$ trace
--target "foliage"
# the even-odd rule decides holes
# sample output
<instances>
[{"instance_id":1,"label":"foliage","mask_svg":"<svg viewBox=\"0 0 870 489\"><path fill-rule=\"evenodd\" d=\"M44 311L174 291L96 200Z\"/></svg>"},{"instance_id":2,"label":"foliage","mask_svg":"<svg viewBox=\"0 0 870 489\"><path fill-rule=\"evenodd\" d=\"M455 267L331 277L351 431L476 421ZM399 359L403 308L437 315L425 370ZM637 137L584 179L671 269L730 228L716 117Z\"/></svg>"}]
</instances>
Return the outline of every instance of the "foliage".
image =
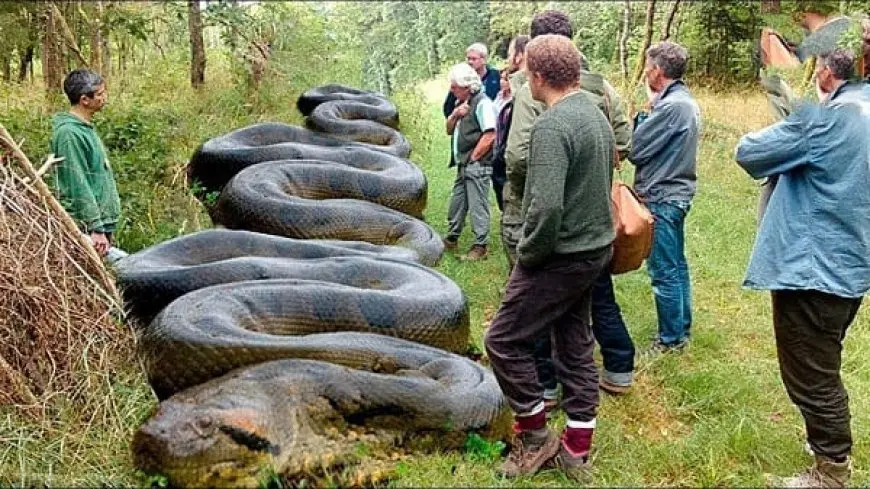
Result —
<instances>
[{"instance_id":1,"label":"foliage","mask_svg":"<svg viewBox=\"0 0 870 489\"><path fill-rule=\"evenodd\" d=\"M679 33L680 39L691 51L690 70L696 74L702 74L708 77L717 77L725 79L746 80L753 78L759 66L753 58L756 40L759 36L761 27L760 4L755 0L742 0L730 2L696 2L685 14L684 29Z\"/></svg>"},{"instance_id":2,"label":"foliage","mask_svg":"<svg viewBox=\"0 0 870 489\"><path fill-rule=\"evenodd\" d=\"M7 54L15 53L20 55L22 49L34 44L38 41L37 31L33 28L38 11L38 4L25 3L10 1L0 1L0 30L3 34L0 38L0 53Z\"/></svg>"},{"instance_id":3,"label":"foliage","mask_svg":"<svg viewBox=\"0 0 870 489\"><path fill-rule=\"evenodd\" d=\"M464 443L463 450L467 459L473 462L490 462L499 458L505 450L506 446L504 442L500 440L489 441L484 439L476 433L469 433Z\"/></svg>"},{"instance_id":4,"label":"foliage","mask_svg":"<svg viewBox=\"0 0 870 489\"><path fill-rule=\"evenodd\" d=\"M472 43L486 39L489 23L488 4L481 2L402 2L362 3L346 2L335 7L336 25L343 44L351 49L361 51L363 58L363 85L388 94L397 89L408 86L421 79L431 77L448 66L464 59L465 48Z\"/></svg>"}]
</instances>

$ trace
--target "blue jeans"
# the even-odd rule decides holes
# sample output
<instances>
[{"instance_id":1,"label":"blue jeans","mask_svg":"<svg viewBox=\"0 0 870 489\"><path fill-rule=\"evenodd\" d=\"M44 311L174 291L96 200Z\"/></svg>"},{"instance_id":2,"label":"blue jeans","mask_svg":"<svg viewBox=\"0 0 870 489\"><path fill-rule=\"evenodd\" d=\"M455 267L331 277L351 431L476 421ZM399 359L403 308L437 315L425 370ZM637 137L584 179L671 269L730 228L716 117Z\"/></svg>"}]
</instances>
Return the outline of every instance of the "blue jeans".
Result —
<instances>
[{"instance_id":1,"label":"blue jeans","mask_svg":"<svg viewBox=\"0 0 870 489\"><path fill-rule=\"evenodd\" d=\"M622 316L620 308L616 301L612 279L610 272L606 271L597 280L593 286L591 310L592 316L592 328L594 336L600 347L604 370L603 374L609 381L621 384L631 384L634 367L635 348Z\"/></svg>"},{"instance_id":2,"label":"blue jeans","mask_svg":"<svg viewBox=\"0 0 870 489\"><path fill-rule=\"evenodd\" d=\"M692 322L691 286L687 262L685 256L685 245L684 222L690 207L690 201L673 201L661 203L650 203L649 208L654 217L655 223L652 251L647 261L647 269L651 279L658 317L658 337L660 342L667 345L673 345L689 338Z\"/></svg>"}]
</instances>

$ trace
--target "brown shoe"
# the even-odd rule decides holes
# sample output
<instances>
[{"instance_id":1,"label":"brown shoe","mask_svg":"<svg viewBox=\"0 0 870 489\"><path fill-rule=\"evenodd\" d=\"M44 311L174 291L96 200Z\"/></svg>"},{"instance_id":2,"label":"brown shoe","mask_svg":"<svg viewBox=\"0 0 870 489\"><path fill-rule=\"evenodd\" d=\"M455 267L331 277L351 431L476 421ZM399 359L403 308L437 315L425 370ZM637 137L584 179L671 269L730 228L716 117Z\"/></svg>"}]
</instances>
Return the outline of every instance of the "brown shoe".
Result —
<instances>
[{"instance_id":1,"label":"brown shoe","mask_svg":"<svg viewBox=\"0 0 870 489\"><path fill-rule=\"evenodd\" d=\"M844 488L851 478L851 461L848 457L844 462L837 462L827 457L816 455L814 465L797 476L788 478L778 477L768 477L768 483L773 486L788 488L826 488L837 489Z\"/></svg>"},{"instance_id":2,"label":"brown shoe","mask_svg":"<svg viewBox=\"0 0 870 489\"><path fill-rule=\"evenodd\" d=\"M449 240L451 239L444 238L442 240L444 248L447 251L455 251L457 247L457 241Z\"/></svg>"},{"instance_id":3,"label":"brown shoe","mask_svg":"<svg viewBox=\"0 0 870 489\"><path fill-rule=\"evenodd\" d=\"M512 442L512 449L500 470L503 475L511 478L526 475L534 474L557 454L561 445L560 438L553 432L548 429L544 428L542 434L529 431L516 434Z\"/></svg>"},{"instance_id":4,"label":"brown shoe","mask_svg":"<svg viewBox=\"0 0 870 489\"><path fill-rule=\"evenodd\" d=\"M632 385L621 385L613 383L604 378L600 378L599 385L600 389L604 391L609 394L618 396L623 395L630 391Z\"/></svg>"},{"instance_id":5,"label":"brown shoe","mask_svg":"<svg viewBox=\"0 0 870 489\"><path fill-rule=\"evenodd\" d=\"M588 455L578 456L572 455L566 448L564 444L560 442L560 448L558 453L554 459L554 465L563 471L568 478L574 482L580 483L589 482L591 465Z\"/></svg>"},{"instance_id":6,"label":"brown shoe","mask_svg":"<svg viewBox=\"0 0 870 489\"><path fill-rule=\"evenodd\" d=\"M488 251L486 246L482 245L473 245L467 254L463 259L466 261L472 261L485 260L488 255Z\"/></svg>"}]
</instances>

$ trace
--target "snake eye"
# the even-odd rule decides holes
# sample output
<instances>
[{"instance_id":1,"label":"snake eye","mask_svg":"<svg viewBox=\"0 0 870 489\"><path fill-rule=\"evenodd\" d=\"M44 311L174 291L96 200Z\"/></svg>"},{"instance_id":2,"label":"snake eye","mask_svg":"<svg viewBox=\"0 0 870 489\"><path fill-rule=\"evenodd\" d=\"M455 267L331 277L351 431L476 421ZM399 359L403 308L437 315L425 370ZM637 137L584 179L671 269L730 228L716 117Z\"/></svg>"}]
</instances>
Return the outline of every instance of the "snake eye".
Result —
<instances>
[{"instance_id":1,"label":"snake eye","mask_svg":"<svg viewBox=\"0 0 870 489\"><path fill-rule=\"evenodd\" d=\"M197 419L195 423L195 427L196 427L198 431L202 431L207 430L213 425L213 420L211 416L206 415Z\"/></svg>"}]
</instances>

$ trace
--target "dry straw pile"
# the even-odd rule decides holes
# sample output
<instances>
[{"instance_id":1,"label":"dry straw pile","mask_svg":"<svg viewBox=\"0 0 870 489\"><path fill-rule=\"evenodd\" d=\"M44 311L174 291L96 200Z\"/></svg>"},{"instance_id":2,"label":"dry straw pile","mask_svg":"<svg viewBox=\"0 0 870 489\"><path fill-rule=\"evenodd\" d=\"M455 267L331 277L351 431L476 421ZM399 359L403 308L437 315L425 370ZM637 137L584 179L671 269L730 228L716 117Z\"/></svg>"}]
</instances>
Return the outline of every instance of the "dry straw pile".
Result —
<instances>
[{"instance_id":1,"label":"dry straw pile","mask_svg":"<svg viewBox=\"0 0 870 489\"><path fill-rule=\"evenodd\" d=\"M91 248L86 245L72 223L53 198L8 133L0 125L0 405L15 405L22 414L36 420L50 419L54 410L74 406L84 422L101 422L112 416L112 382L118 366L124 366L127 371L135 364L134 335L120 320L117 294L109 276Z\"/></svg>"}]
</instances>

